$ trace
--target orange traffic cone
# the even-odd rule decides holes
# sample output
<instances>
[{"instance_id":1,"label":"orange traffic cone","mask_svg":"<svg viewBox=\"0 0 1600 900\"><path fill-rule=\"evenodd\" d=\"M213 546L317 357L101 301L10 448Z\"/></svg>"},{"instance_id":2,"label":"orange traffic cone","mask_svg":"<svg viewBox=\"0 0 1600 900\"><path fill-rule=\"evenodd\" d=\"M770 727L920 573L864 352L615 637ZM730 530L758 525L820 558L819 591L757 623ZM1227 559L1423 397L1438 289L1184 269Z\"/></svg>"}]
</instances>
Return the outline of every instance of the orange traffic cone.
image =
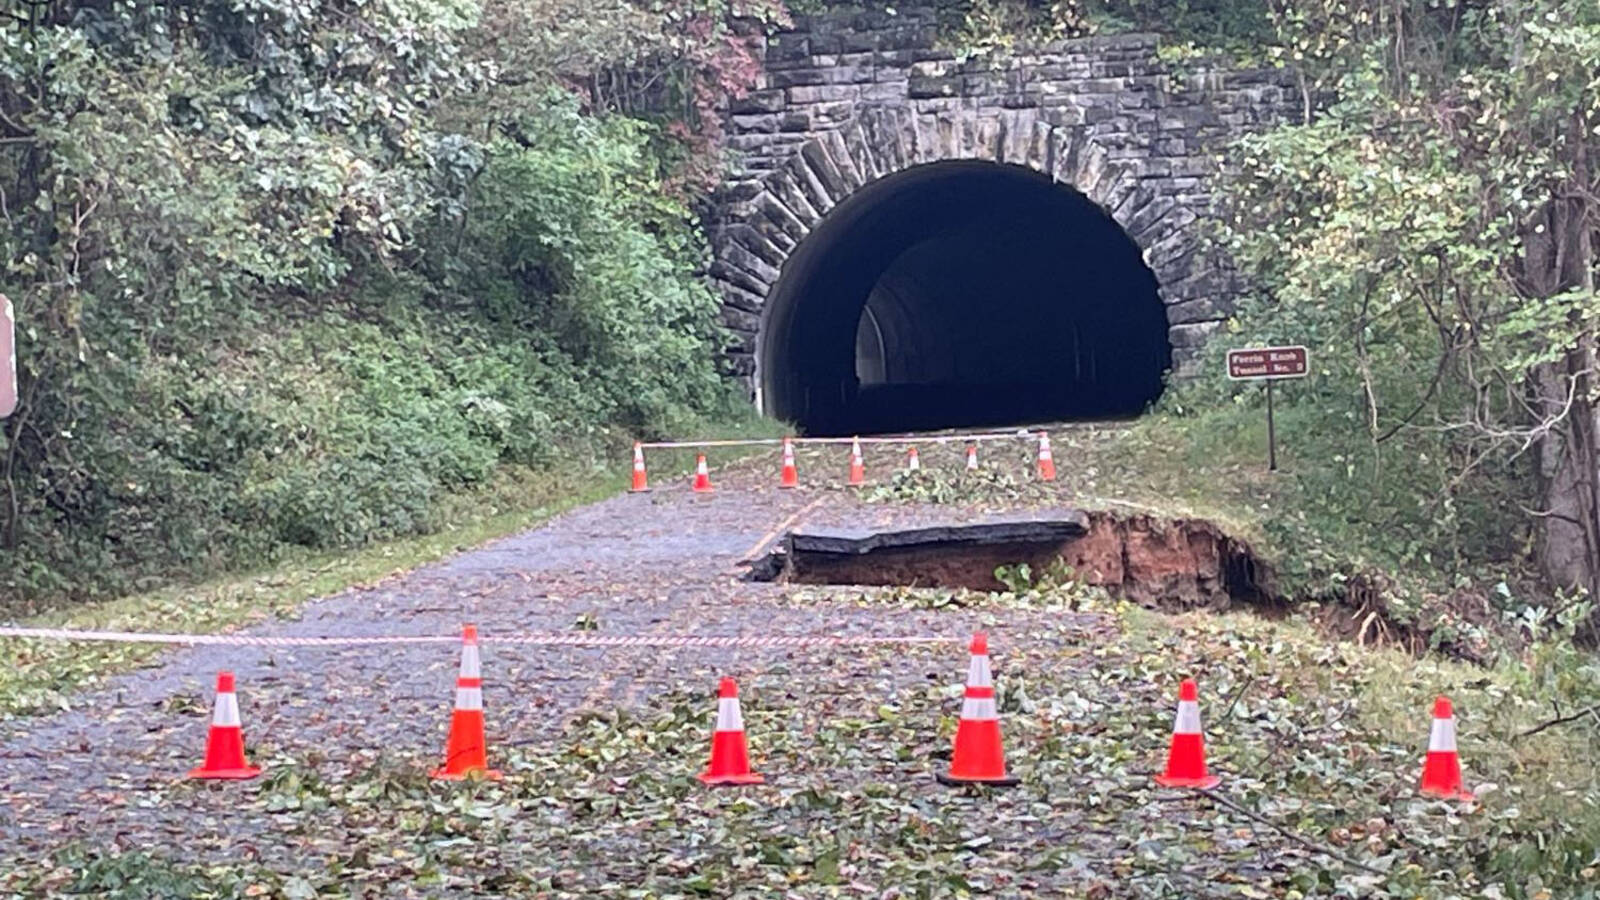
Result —
<instances>
[{"instance_id":1,"label":"orange traffic cone","mask_svg":"<svg viewBox=\"0 0 1600 900\"><path fill-rule=\"evenodd\" d=\"M633 452L633 468L631 492L649 492L649 488L642 445L636 441Z\"/></svg>"},{"instance_id":2,"label":"orange traffic cone","mask_svg":"<svg viewBox=\"0 0 1600 900\"><path fill-rule=\"evenodd\" d=\"M1446 799L1469 800L1475 798L1472 793L1464 789L1456 743L1455 724L1451 702L1445 696L1439 696L1435 702L1429 744L1421 780L1420 791L1424 795Z\"/></svg>"},{"instance_id":3,"label":"orange traffic cone","mask_svg":"<svg viewBox=\"0 0 1600 900\"><path fill-rule=\"evenodd\" d=\"M852 486L861 486L864 482L864 463L859 438L853 438L852 442L848 484Z\"/></svg>"},{"instance_id":4,"label":"orange traffic cone","mask_svg":"<svg viewBox=\"0 0 1600 900\"><path fill-rule=\"evenodd\" d=\"M697 460L697 467L692 486L693 492L712 492L714 489L710 480L705 455L699 454Z\"/></svg>"},{"instance_id":5,"label":"orange traffic cone","mask_svg":"<svg viewBox=\"0 0 1600 900\"><path fill-rule=\"evenodd\" d=\"M966 451L966 465L965 467L967 471L977 471L979 468L976 444L969 444Z\"/></svg>"},{"instance_id":6,"label":"orange traffic cone","mask_svg":"<svg viewBox=\"0 0 1600 900\"><path fill-rule=\"evenodd\" d=\"M914 446L908 449L906 471L911 472L919 471L921 467L917 449Z\"/></svg>"},{"instance_id":7,"label":"orange traffic cone","mask_svg":"<svg viewBox=\"0 0 1600 900\"><path fill-rule=\"evenodd\" d=\"M793 448L790 438L785 437L783 443L782 467L780 481L780 488L792 489L799 486L798 475Z\"/></svg>"},{"instance_id":8,"label":"orange traffic cone","mask_svg":"<svg viewBox=\"0 0 1600 900\"><path fill-rule=\"evenodd\" d=\"M1038 454L1038 474L1041 481L1055 481L1056 473L1048 434L1041 432L1040 436Z\"/></svg>"},{"instance_id":9,"label":"orange traffic cone","mask_svg":"<svg viewBox=\"0 0 1600 900\"><path fill-rule=\"evenodd\" d=\"M937 780L946 785L981 784L1012 787L1020 781L1006 774L1003 750L985 633L974 634L970 647L970 660L964 701L955 739L949 774L936 774Z\"/></svg>"},{"instance_id":10,"label":"orange traffic cone","mask_svg":"<svg viewBox=\"0 0 1600 900\"><path fill-rule=\"evenodd\" d=\"M445 750L444 764L430 773L432 778L443 780L461 780L471 777L500 779L501 772L488 768L482 696L482 683L477 631L474 625L463 625L463 643L452 718Z\"/></svg>"},{"instance_id":11,"label":"orange traffic cone","mask_svg":"<svg viewBox=\"0 0 1600 900\"><path fill-rule=\"evenodd\" d=\"M212 721L209 731L203 765L188 772L188 778L239 780L254 778L263 771L258 767L252 767L246 762L239 709L235 693L235 680L232 671L223 671L218 673Z\"/></svg>"},{"instance_id":12,"label":"orange traffic cone","mask_svg":"<svg viewBox=\"0 0 1600 900\"><path fill-rule=\"evenodd\" d=\"M1180 697L1165 772L1154 779L1159 785L1171 787L1213 788L1220 783L1220 777L1209 774L1206 766L1203 734L1201 729L1197 685L1192 679L1185 679L1180 685Z\"/></svg>"},{"instance_id":13,"label":"orange traffic cone","mask_svg":"<svg viewBox=\"0 0 1600 900\"><path fill-rule=\"evenodd\" d=\"M731 678L725 677L720 680L717 718L713 735L711 757L707 770L698 776L699 780L708 785L761 784L765 779L750 769L745 735L736 682Z\"/></svg>"}]
</instances>

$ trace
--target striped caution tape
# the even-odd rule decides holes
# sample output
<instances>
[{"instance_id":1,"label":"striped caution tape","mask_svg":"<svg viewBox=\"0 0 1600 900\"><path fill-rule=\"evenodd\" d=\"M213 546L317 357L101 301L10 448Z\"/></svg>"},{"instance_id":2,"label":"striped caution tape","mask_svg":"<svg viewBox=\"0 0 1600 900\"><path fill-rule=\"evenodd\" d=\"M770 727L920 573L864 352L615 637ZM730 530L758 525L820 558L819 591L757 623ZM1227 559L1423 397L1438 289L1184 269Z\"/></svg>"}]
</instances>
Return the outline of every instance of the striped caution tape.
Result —
<instances>
[{"instance_id":1,"label":"striped caution tape","mask_svg":"<svg viewBox=\"0 0 1600 900\"><path fill-rule=\"evenodd\" d=\"M1027 430L1003 432L942 435L850 437L795 437L787 439L796 445L843 445L858 441L862 444L929 444L962 443L1001 440L1036 439L1044 432ZM700 448L746 446L777 446L783 444L785 438L759 439L754 438L692 441L669 441L639 442L640 448Z\"/></svg>"},{"instance_id":2,"label":"striped caution tape","mask_svg":"<svg viewBox=\"0 0 1600 900\"><path fill-rule=\"evenodd\" d=\"M484 641L549 645L594 646L735 647L794 647L848 645L885 645L958 643L962 638L941 636L854 636L840 635L818 636L617 636L550 634L509 634L497 638L486 635Z\"/></svg>"},{"instance_id":3,"label":"striped caution tape","mask_svg":"<svg viewBox=\"0 0 1600 900\"><path fill-rule=\"evenodd\" d=\"M812 646L955 643L961 638L940 636L827 635L817 636L611 635L527 632L509 632L501 635L482 634L480 642L553 646L642 647L757 647L778 648ZM304 646L353 646L444 643L459 643L460 634L437 635L346 636L273 636L238 634L190 634L102 631L70 629L0 626L0 637L65 641L144 643L198 646L205 645L283 647Z\"/></svg>"},{"instance_id":4,"label":"striped caution tape","mask_svg":"<svg viewBox=\"0 0 1600 900\"><path fill-rule=\"evenodd\" d=\"M10 637L45 640L192 645L263 646L352 646L413 643L459 643L460 635L370 636L328 637L320 636L275 636L232 634L191 634L103 631L70 629L0 626L0 637Z\"/></svg>"}]
</instances>

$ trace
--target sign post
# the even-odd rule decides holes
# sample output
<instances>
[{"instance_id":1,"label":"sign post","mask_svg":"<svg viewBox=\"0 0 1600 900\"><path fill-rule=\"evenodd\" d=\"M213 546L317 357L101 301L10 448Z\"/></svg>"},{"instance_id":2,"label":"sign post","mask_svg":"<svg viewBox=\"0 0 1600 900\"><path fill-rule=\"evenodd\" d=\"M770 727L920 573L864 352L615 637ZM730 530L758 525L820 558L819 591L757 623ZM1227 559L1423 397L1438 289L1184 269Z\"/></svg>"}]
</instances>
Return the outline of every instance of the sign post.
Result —
<instances>
[{"instance_id":1,"label":"sign post","mask_svg":"<svg viewBox=\"0 0 1600 900\"><path fill-rule=\"evenodd\" d=\"M1309 353L1303 345L1229 350L1227 354L1228 378L1232 380L1264 380L1266 384L1266 395L1269 471L1277 471L1273 398L1273 381L1305 377L1309 371Z\"/></svg>"},{"instance_id":2,"label":"sign post","mask_svg":"<svg viewBox=\"0 0 1600 900\"><path fill-rule=\"evenodd\" d=\"M0 419L7 417L14 411L17 403L17 386L14 333L14 315L11 301L4 294L0 294Z\"/></svg>"}]
</instances>

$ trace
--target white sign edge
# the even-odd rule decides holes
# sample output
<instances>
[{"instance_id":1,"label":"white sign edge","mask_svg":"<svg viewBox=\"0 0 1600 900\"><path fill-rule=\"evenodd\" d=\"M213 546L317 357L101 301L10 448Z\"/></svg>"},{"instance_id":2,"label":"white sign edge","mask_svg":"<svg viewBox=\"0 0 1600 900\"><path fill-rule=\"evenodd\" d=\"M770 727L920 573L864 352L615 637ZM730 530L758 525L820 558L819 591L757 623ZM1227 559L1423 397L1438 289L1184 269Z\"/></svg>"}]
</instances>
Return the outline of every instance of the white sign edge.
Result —
<instances>
[{"instance_id":1,"label":"white sign edge","mask_svg":"<svg viewBox=\"0 0 1600 900\"><path fill-rule=\"evenodd\" d=\"M9 417L15 410L20 400L16 368L16 350L14 304L6 295L0 293L0 327L7 330L5 343L7 350L5 359L0 359L0 379L10 384L12 399L10 408L0 408L0 420Z\"/></svg>"}]
</instances>

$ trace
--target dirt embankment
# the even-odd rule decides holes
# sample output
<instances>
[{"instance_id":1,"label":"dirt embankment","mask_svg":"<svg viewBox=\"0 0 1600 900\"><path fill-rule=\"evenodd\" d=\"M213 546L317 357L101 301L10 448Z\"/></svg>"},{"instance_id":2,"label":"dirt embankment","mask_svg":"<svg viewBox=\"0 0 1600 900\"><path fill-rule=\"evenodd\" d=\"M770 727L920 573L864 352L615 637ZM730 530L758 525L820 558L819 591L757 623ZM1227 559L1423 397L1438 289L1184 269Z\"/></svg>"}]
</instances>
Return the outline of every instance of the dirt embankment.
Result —
<instances>
[{"instance_id":1,"label":"dirt embankment","mask_svg":"<svg viewBox=\"0 0 1600 900\"><path fill-rule=\"evenodd\" d=\"M902 585L997 591L1007 589L995 570L1024 563L1041 573L1059 561L1071 567L1074 578L1146 607L1168 611L1242 608L1273 616L1300 610L1329 635L1366 644L1397 646L1417 655L1433 649L1469 661L1483 662L1485 654L1458 626L1463 621L1493 628L1493 616L1484 598L1468 595L1440 598L1415 616L1395 615L1379 574L1359 574L1348 579L1338 596L1290 598L1282 592L1272 566L1246 542L1230 535L1210 520L1060 508L1038 513L979 518L952 516L946 521L919 520L914 526L791 532L782 550L756 563L752 578L817 584Z\"/></svg>"},{"instance_id":2,"label":"dirt embankment","mask_svg":"<svg viewBox=\"0 0 1600 900\"><path fill-rule=\"evenodd\" d=\"M757 565L755 577L806 583L919 586L1001 590L1006 586L996 577L996 567L1026 564L1041 572L1059 560L1072 567L1076 578L1137 602L1166 609L1224 608L1237 601L1263 606L1277 603L1269 571L1246 544L1229 536L1210 521L1063 509L1039 514L998 516L981 519L953 515L948 521L878 529L798 530L789 534L781 552Z\"/></svg>"},{"instance_id":3,"label":"dirt embankment","mask_svg":"<svg viewBox=\"0 0 1600 900\"><path fill-rule=\"evenodd\" d=\"M1090 513L1087 533L1060 547L1060 558L1086 582L1099 585L1133 601L1162 608L1225 608L1236 602L1273 607L1282 605L1274 590L1271 571L1246 543L1230 537L1210 521L1197 519L1165 519L1144 515L1124 516L1102 511Z\"/></svg>"}]
</instances>

